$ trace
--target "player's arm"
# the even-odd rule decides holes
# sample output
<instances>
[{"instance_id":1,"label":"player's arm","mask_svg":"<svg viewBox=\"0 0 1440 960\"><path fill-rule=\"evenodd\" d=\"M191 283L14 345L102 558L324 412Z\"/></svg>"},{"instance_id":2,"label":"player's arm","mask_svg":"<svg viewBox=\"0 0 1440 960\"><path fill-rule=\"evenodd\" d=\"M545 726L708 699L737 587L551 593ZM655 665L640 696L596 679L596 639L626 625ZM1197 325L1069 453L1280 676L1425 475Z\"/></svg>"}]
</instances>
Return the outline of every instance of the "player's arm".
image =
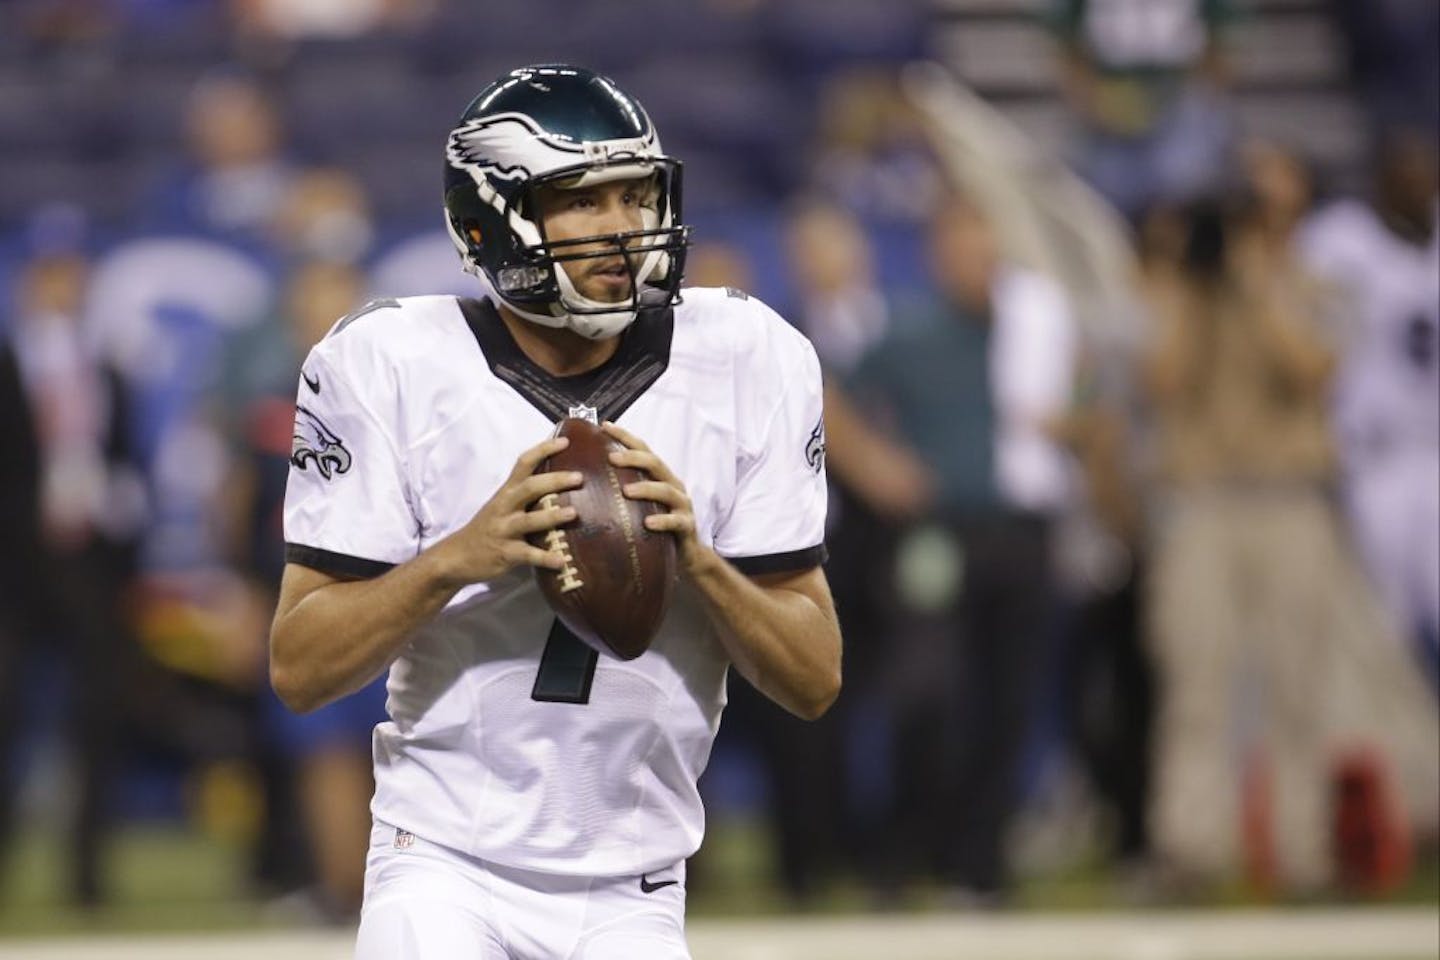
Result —
<instances>
[{"instance_id":1,"label":"player's arm","mask_svg":"<svg viewBox=\"0 0 1440 960\"><path fill-rule=\"evenodd\" d=\"M526 507L547 494L573 488L582 482L579 473L533 473L541 461L569 445L566 438L552 438L522 454L507 481L462 529L375 579L344 580L292 562L285 570L270 639L270 676L275 692L291 709L306 713L359 689L383 672L404 648L414 630L433 618L463 586L496 578L515 567L525 564L558 569L564 564L561 555L529 545L525 535L545 531L575 519L571 506L531 510Z\"/></svg>"},{"instance_id":2,"label":"player's arm","mask_svg":"<svg viewBox=\"0 0 1440 960\"><path fill-rule=\"evenodd\" d=\"M615 465L641 468L654 479L626 485L627 497L656 501L669 510L646 518L646 528L674 533L681 573L695 585L712 618L721 628L721 638L734 664L749 682L781 706L800 717L814 720L824 714L838 695L841 683L841 633L827 581L821 569L748 577L697 539L692 505L681 481L642 441L612 423L604 428L628 449L612 452L611 460Z\"/></svg>"},{"instance_id":3,"label":"player's arm","mask_svg":"<svg viewBox=\"0 0 1440 960\"><path fill-rule=\"evenodd\" d=\"M841 632L824 570L818 567L804 571L747 576L706 546L697 543L685 571L700 593L712 618L721 626L722 642L743 677L773 701L803 719L816 720L831 707L841 688Z\"/></svg>"}]
</instances>

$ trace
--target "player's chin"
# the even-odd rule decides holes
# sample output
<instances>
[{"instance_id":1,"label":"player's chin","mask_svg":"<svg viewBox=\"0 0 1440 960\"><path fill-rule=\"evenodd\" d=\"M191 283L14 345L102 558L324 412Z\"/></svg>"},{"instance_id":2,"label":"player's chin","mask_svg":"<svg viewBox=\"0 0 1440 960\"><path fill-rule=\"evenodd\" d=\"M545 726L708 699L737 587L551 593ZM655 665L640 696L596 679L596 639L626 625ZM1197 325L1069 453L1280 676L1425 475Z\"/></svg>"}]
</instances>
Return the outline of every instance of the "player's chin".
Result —
<instances>
[{"instance_id":1,"label":"player's chin","mask_svg":"<svg viewBox=\"0 0 1440 960\"><path fill-rule=\"evenodd\" d=\"M623 277L613 277L602 275L590 276L581 291L587 298L598 302L618 304L628 302L632 299L631 293L633 285L628 275Z\"/></svg>"}]
</instances>

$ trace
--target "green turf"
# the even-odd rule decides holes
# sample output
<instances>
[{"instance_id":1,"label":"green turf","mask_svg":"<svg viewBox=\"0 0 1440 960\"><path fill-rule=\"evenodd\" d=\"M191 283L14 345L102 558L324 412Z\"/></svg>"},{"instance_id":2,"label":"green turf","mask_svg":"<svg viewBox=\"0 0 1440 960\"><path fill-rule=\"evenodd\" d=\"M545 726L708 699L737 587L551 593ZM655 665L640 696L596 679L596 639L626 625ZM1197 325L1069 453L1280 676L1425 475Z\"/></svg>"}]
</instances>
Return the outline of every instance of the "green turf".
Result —
<instances>
[{"instance_id":1,"label":"green turf","mask_svg":"<svg viewBox=\"0 0 1440 960\"><path fill-rule=\"evenodd\" d=\"M181 824L127 825L118 835L109 867L110 902L102 909L84 912L68 905L64 890L61 840L56 830L23 829L14 836L0 885L0 936L64 934L82 931L175 931L230 930L285 923L279 911L267 907L247 885L243 851ZM696 917L769 916L804 910L823 914L864 911L875 906L855 877L839 877L810 904L790 903L774 879L772 852L760 825L751 821L718 820L712 822L705 849L692 870L690 913ZM1057 874L1023 881L1014 899L1016 908L1051 911L1099 911L1133 909L1137 904L1124 887L1094 863L1083 863ZM1428 861L1407 886L1384 903L1434 905L1440 898L1440 867ZM945 906L941 892L918 884L885 906L888 910L923 911ZM1198 907L1257 906L1257 902L1238 888Z\"/></svg>"},{"instance_id":2,"label":"green turf","mask_svg":"<svg viewBox=\"0 0 1440 960\"><path fill-rule=\"evenodd\" d=\"M130 825L118 833L106 873L109 901L102 909L86 910L71 906L65 890L62 838L52 830L32 830L19 833L11 845L0 892L0 935L68 933L90 930L192 931L237 928L255 924L258 914L257 903L245 893L240 853L180 825Z\"/></svg>"}]
</instances>

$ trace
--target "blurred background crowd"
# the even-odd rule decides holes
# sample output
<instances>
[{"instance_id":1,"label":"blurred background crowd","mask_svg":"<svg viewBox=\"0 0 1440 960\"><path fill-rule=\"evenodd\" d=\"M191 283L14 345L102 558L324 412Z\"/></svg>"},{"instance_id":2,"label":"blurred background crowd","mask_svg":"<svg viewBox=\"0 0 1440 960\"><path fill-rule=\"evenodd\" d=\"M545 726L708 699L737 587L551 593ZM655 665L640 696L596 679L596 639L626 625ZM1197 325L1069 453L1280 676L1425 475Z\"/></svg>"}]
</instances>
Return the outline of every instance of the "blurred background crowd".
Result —
<instances>
[{"instance_id":1,"label":"blurred background crowd","mask_svg":"<svg viewBox=\"0 0 1440 960\"><path fill-rule=\"evenodd\" d=\"M785 904L980 907L1022 903L1028 879L1079 872L1141 903L1207 903L1234 895L1291 900L1386 896L1435 871L1440 805L1436 694L1440 639L1440 244L1436 239L1440 8L1433 0L238 0L12 0L0 5L0 748L0 853L37 824L54 824L65 845L61 896L93 907L113 895L115 838L134 823L170 823L234 846L246 895L317 921L346 921L357 909L368 825L369 729L384 716L382 684L306 718L287 714L266 685L266 632L283 556L280 521L299 361L335 320L376 296L482 292L461 270L441 221L441 143L470 97L500 72L528 62L573 61L610 73L648 106L668 152L685 161L685 219L695 226L688 284L737 286L765 299L812 339L827 371L831 577L846 635L846 691L829 717L806 726L737 682L704 789L715 829L691 870L694 902L724 895L730 823L750 823L764 838L759 861ZM0 904L35 879L0 862Z\"/></svg>"}]
</instances>

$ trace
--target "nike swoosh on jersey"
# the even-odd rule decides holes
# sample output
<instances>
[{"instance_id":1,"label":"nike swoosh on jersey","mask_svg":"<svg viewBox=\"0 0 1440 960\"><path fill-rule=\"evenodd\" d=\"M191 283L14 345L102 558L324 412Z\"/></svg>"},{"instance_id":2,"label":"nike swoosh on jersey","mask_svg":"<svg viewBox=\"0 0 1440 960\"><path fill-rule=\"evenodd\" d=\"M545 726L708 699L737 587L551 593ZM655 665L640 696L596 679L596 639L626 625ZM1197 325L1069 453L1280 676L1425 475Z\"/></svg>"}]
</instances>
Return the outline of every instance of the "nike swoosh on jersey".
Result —
<instances>
[{"instance_id":1,"label":"nike swoosh on jersey","mask_svg":"<svg viewBox=\"0 0 1440 960\"><path fill-rule=\"evenodd\" d=\"M654 882L650 882L644 874L640 879L640 884L642 892L646 894L650 894L668 886L677 885L679 881L675 879Z\"/></svg>"},{"instance_id":2,"label":"nike swoosh on jersey","mask_svg":"<svg viewBox=\"0 0 1440 960\"><path fill-rule=\"evenodd\" d=\"M321 383L318 375L313 378L302 370L302 378L305 383L313 393L318 395L321 391Z\"/></svg>"}]
</instances>

